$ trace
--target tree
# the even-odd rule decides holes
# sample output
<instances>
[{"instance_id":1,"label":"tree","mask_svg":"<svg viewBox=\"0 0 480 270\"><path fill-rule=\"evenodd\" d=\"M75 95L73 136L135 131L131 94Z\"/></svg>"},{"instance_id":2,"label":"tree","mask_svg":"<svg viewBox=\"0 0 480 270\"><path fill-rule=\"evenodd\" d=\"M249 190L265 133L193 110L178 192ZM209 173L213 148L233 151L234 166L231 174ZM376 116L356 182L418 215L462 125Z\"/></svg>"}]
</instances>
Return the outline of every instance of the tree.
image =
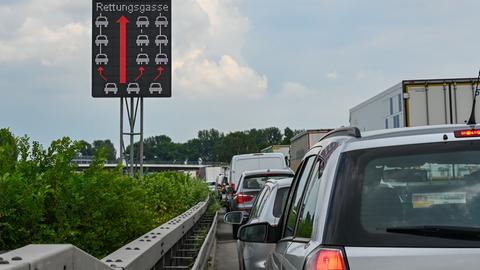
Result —
<instances>
[{"instance_id":1,"label":"tree","mask_svg":"<svg viewBox=\"0 0 480 270\"><path fill-rule=\"evenodd\" d=\"M214 151L215 145L221 141L223 139L224 135L217 130L215 129L211 129L209 130L203 130L198 132L199 151L200 157L205 161L215 161L218 157Z\"/></svg>"},{"instance_id":2,"label":"tree","mask_svg":"<svg viewBox=\"0 0 480 270\"><path fill-rule=\"evenodd\" d=\"M89 157L94 156L95 152L91 144L83 140L79 140L81 141L78 141L79 147L80 148L79 153L84 157Z\"/></svg>"},{"instance_id":3,"label":"tree","mask_svg":"<svg viewBox=\"0 0 480 270\"><path fill-rule=\"evenodd\" d=\"M0 129L0 176L4 173L11 172L15 167L16 162L18 158L17 142L16 139L10 131L9 129Z\"/></svg>"},{"instance_id":4,"label":"tree","mask_svg":"<svg viewBox=\"0 0 480 270\"><path fill-rule=\"evenodd\" d=\"M115 148L113 144L110 140L106 139L108 140L97 140L93 142L93 153L96 153L100 148L104 148L106 156L105 157L108 161L112 161L116 160L116 152Z\"/></svg>"}]
</instances>

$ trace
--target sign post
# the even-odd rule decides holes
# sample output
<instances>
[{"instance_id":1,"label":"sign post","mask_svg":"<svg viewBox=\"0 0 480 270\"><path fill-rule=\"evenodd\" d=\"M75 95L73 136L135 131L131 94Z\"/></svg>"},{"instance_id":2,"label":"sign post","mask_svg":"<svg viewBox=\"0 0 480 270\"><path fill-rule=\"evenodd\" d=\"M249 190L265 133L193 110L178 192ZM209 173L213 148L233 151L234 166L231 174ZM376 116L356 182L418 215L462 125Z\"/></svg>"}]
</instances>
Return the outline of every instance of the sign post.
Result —
<instances>
[{"instance_id":1,"label":"sign post","mask_svg":"<svg viewBox=\"0 0 480 270\"><path fill-rule=\"evenodd\" d=\"M123 163L124 158L130 169L130 175L134 175L135 165L134 154L138 154L141 176L143 172L143 131L144 105L143 98L168 98L172 97L171 82L172 73L171 42L171 0L93 0L92 25L92 96L96 98L120 98L120 137L120 157ZM128 117L129 131L124 132L124 106ZM130 136L130 150L127 154L124 142L124 135ZM134 151L134 136L140 136L139 151ZM138 109L140 109L140 132L134 132L138 116Z\"/></svg>"}]
</instances>

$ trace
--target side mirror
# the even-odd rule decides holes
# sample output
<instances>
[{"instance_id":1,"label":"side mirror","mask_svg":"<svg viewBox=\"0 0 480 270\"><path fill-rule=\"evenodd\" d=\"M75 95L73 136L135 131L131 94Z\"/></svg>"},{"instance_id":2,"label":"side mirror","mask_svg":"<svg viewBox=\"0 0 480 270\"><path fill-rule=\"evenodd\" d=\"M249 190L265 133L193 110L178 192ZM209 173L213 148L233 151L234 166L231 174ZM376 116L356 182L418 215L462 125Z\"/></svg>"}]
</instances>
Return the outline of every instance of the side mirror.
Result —
<instances>
[{"instance_id":1,"label":"side mirror","mask_svg":"<svg viewBox=\"0 0 480 270\"><path fill-rule=\"evenodd\" d=\"M238 234L240 241L258 243L277 243L280 238L280 227L273 227L267 223L257 223L255 224L250 224L240 227Z\"/></svg>"},{"instance_id":2,"label":"side mirror","mask_svg":"<svg viewBox=\"0 0 480 270\"><path fill-rule=\"evenodd\" d=\"M238 225L242 224L243 220L243 213L240 211L233 211L225 214L224 219L225 223L229 224L233 224Z\"/></svg>"}]
</instances>

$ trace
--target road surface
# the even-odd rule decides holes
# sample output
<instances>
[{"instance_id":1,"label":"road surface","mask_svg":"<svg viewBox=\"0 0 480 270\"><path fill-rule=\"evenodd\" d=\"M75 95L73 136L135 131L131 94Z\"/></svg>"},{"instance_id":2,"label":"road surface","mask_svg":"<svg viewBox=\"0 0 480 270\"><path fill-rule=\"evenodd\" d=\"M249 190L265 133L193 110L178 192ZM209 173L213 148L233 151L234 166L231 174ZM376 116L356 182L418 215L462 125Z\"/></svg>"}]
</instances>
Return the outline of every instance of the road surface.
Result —
<instances>
[{"instance_id":1,"label":"road surface","mask_svg":"<svg viewBox=\"0 0 480 270\"><path fill-rule=\"evenodd\" d=\"M215 270L239 270L238 263L236 244L236 240L233 240L232 235L232 226L223 222L224 209L222 211L219 218L217 232L216 236L217 238L217 242L215 258Z\"/></svg>"}]
</instances>

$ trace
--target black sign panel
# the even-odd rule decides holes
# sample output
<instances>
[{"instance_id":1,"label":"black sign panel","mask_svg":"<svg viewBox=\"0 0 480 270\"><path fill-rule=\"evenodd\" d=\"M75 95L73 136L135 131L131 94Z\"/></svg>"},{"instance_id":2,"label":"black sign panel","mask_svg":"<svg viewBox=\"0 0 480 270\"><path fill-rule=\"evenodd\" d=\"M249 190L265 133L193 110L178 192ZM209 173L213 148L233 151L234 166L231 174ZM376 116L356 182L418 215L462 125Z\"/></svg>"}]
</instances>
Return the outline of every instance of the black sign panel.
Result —
<instances>
[{"instance_id":1,"label":"black sign panel","mask_svg":"<svg viewBox=\"0 0 480 270\"><path fill-rule=\"evenodd\" d=\"M93 46L92 51L92 97L171 97L171 78L172 74L171 41L171 0L93 0L92 35Z\"/></svg>"}]
</instances>

